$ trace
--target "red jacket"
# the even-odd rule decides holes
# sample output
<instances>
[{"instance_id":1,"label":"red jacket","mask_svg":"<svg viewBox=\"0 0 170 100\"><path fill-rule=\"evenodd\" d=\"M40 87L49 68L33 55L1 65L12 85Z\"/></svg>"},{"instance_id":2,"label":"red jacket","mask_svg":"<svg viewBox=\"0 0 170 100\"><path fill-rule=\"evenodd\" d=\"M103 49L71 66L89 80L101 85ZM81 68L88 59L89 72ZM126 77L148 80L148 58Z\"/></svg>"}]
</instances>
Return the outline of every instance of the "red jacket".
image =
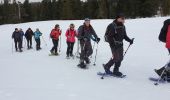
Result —
<instances>
[{"instance_id":1,"label":"red jacket","mask_svg":"<svg viewBox=\"0 0 170 100\"><path fill-rule=\"evenodd\" d=\"M59 29L53 29L50 34L51 38L57 40L58 40L60 35L61 35L61 30Z\"/></svg>"},{"instance_id":2,"label":"red jacket","mask_svg":"<svg viewBox=\"0 0 170 100\"><path fill-rule=\"evenodd\" d=\"M170 25L169 25L167 30L166 43L166 48L170 49Z\"/></svg>"},{"instance_id":3,"label":"red jacket","mask_svg":"<svg viewBox=\"0 0 170 100\"><path fill-rule=\"evenodd\" d=\"M68 29L66 32L65 36L67 37L67 42L75 42L75 36L77 36L77 34L75 30Z\"/></svg>"}]
</instances>

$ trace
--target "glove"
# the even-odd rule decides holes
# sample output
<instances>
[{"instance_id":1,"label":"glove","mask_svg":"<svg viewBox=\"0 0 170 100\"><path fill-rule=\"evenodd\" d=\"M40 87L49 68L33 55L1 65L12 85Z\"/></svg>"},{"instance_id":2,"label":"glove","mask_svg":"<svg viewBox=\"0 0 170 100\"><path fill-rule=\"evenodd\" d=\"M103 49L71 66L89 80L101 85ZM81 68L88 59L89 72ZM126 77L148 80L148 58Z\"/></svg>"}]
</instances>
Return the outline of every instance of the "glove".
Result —
<instances>
[{"instance_id":1,"label":"glove","mask_svg":"<svg viewBox=\"0 0 170 100\"><path fill-rule=\"evenodd\" d=\"M100 42L100 38L97 38L96 41L98 44Z\"/></svg>"},{"instance_id":2,"label":"glove","mask_svg":"<svg viewBox=\"0 0 170 100\"><path fill-rule=\"evenodd\" d=\"M132 45L134 41L134 37L132 40L131 38L130 45Z\"/></svg>"}]
</instances>

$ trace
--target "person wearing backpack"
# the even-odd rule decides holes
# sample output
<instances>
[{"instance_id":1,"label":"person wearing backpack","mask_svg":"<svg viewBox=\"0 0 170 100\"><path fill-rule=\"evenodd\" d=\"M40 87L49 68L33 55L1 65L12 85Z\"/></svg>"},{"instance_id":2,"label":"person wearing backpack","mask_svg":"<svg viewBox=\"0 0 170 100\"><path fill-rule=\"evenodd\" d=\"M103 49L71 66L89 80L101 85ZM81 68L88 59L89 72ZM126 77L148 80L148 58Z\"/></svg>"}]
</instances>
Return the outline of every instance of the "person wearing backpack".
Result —
<instances>
[{"instance_id":1,"label":"person wearing backpack","mask_svg":"<svg viewBox=\"0 0 170 100\"><path fill-rule=\"evenodd\" d=\"M15 47L17 53L19 47L19 52L22 52L21 46L22 48L22 42L21 44L22 40L21 39L22 35L19 31L18 28L15 28L15 30L12 35L12 39L14 39Z\"/></svg>"},{"instance_id":2,"label":"person wearing backpack","mask_svg":"<svg viewBox=\"0 0 170 100\"><path fill-rule=\"evenodd\" d=\"M131 44L133 44L133 39L131 39L127 36L126 31L124 24L125 22L125 18L123 14L118 14L115 19L111 24L109 24L106 30L105 37L105 41L109 43L112 53L112 58L104 65L103 66L106 73L107 74L112 74L116 76L121 76L123 75L119 70L120 65L121 67L121 63L123 59L123 41L124 39ZM111 65L112 67L114 63L115 65L112 73L112 71L110 71Z\"/></svg>"},{"instance_id":3,"label":"person wearing backpack","mask_svg":"<svg viewBox=\"0 0 170 100\"><path fill-rule=\"evenodd\" d=\"M78 30L78 36L77 36L80 42L81 51L80 58L80 62L77 66L81 68L86 68L86 64L89 64L90 62L89 56L92 55L93 52L91 43L91 39L97 43L99 43L100 39L97 35L90 23L90 19L88 18L87 17L84 21L84 24L79 27Z\"/></svg>"},{"instance_id":4,"label":"person wearing backpack","mask_svg":"<svg viewBox=\"0 0 170 100\"><path fill-rule=\"evenodd\" d=\"M32 37L34 34L31 28L28 28L28 29L25 34L25 35L27 42L27 49L32 49Z\"/></svg>"},{"instance_id":5,"label":"person wearing backpack","mask_svg":"<svg viewBox=\"0 0 170 100\"><path fill-rule=\"evenodd\" d=\"M74 24L70 24L70 28L67 30L65 35L67 39L66 42L67 40L67 53L66 51L67 58L72 57L73 57L73 51L75 40L76 35L77 36L76 30L74 29L75 25Z\"/></svg>"},{"instance_id":6,"label":"person wearing backpack","mask_svg":"<svg viewBox=\"0 0 170 100\"><path fill-rule=\"evenodd\" d=\"M52 38L53 45L52 49L50 51L52 55L58 55L58 47L59 37L61 34L61 32L59 24L56 24L54 30L53 28L50 34L51 40Z\"/></svg>"},{"instance_id":7,"label":"person wearing backpack","mask_svg":"<svg viewBox=\"0 0 170 100\"><path fill-rule=\"evenodd\" d=\"M34 37L36 42L36 50L40 50L41 49L40 44L41 46L40 36L42 36L42 34L39 30L38 27L34 33Z\"/></svg>"},{"instance_id":8,"label":"person wearing backpack","mask_svg":"<svg viewBox=\"0 0 170 100\"><path fill-rule=\"evenodd\" d=\"M165 43L165 47L166 47L170 55L170 19L166 19L168 20L165 20L163 26L161 30L158 38L159 40L160 41L164 43ZM168 76L170 77L170 60L166 65L159 69L155 69L154 71L160 76L162 77L160 78L165 78L163 77Z\"/></svg>"}]
</instances>

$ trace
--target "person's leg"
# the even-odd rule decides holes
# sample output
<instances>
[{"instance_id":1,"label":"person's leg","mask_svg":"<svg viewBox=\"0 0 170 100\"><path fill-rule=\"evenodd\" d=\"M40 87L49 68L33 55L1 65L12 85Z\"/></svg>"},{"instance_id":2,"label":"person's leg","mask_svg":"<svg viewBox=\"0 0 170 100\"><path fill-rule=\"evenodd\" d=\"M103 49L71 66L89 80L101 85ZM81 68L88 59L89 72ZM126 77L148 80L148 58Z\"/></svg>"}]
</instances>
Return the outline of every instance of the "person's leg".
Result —
<instances>
[{"instance_id":1,"label":"person's leg","mask_svg":"<svg viewBox=\"0 0 170 100\"><path fill-rule=\"evenodd\" d=\"M14 39L15 46L15 50L18 51L17 45L17 41L18 40Z\"/></svg>"},{"instance_id":2,"label":"person's leg","mask_svg":"<svg viewBox=\"0 0 170 100\"><path fill-rule=\"evenodd\" d=\"M38 39L35 39L36 45L36 50L38 50Z\"/></svg>"},{"instance_id":3,"label":"person's leg","mask_svg":"<svg viewBox=\"0 0 170 100\"><path fill-rule=\"evenodd\" d=\"M58 44L59 40L55 40L55 54L58 55Z\"/></svg>"},{"instance_id":4,"label":"person's leg","mask_svg":"<svg viewBox=\"0 0 170 100\"><path fill-rule=\"evenodd\" d=\"M74 43L75 42L71 43L70 52L70 56L73 56L73 53Z\"/></svg>"},{"instance_id":5,"label":"person's leg","mask_svg":"<svg viewBox=\"0 0 170 100\"><path fill-rule=\"evenodd\" d=\"M123 59L123 47L121 47L115 50L114 59L113 59L115 63L114 69L113 72L119 72L119 68Z\"/></svg>"},{"instance_id":6,"label":"person's leg","mask_svg":"<svg viewBox=\"0 0 170 100\"><path fill-rule=\"evenodd\" d=\"M22 46L22 40L20 40L22 39L18 40L18 45L20 52L22 52L22 48L21 50Z\"/></svg>"},{"instance_id":7,"label":"person's leg","mask_svg":"<svg viewBox=\"0 0 170 100\"><path fill-rule=\"evenodd\" d=\"M29 40L30 39L26 38L27 42L27 47L29 50Z\"/></svg>"},{"instance_id":8,"label":"person's leg","mask_svg":"<svg viewBox=\"0 0 170 100\"><path fill-rule=\"evenodd\" d=\"M55 41L56 40L52 39L53 46L51 50L50 51L53 55L55 48Z\"/></svg>"},{"instance_id":9,"label":"person's leg","mask_svg":"<svg viewBox=\"0 0 170 100\"><path fill-rule=\"evenodd\" d=\"M32 48L32 36L30 39L30 48Z\"/></svg>"},{"instance_id":10,"label":"person's leg","mask_svg":"<svg viewBox=\"0 0 170 100\"><path fill-rule=\"evenodd\" d=\"M66 53L67 57L69 57L70 49L70 47L71 43L69 42L67 42L67 52Z\"/></svg>"}]
</instances>

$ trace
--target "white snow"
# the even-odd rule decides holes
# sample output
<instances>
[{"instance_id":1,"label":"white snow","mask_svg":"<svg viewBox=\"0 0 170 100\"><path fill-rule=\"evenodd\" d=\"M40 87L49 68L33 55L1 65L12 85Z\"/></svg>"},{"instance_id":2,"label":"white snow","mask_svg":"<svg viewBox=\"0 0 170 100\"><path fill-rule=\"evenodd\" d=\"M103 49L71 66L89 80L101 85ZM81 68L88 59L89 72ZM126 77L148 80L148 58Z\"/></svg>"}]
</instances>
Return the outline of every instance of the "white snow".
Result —
<instances>
[{"instance_id":1,"label":"white snow","mask_svg":"<svg viewBox=\"0 0 170 100\"><path fill-rule=\"evenodd\" d=\"M99 36L102 39L99 45L98 53L97 58L97 65L93 66L95 50L93 54L92 63L88 70L83 70L76 67L79 61L78 59L71 59L69 60L65 59L66 45L65 35L64 34L70 23L75 23L77 29L79 25L82 25L83 21L51 21L35 22L19 24L1 25L0 28L0 100L168 100L170 92L170 84L161 84L158 86L154 86L152 82L147 79L150 77L159 77L154 73L153 69L162 67L169 59L168 53L163 43L158 41L158 35L165 19L170 17L159 17L155 18L135 19L130 19L125 22L128 35L132 38L134 37L135 39L134 45L131 46L125 57L120 70L128 77L124 79L119 79L111 77L101 80L99 76L97 76L97 71L103 71L102 64L107 62L111 58L111 53L110 49L108 45L103 38L107 25L113 21L111 20L92 20L91 23ZM42 33L44 38L48 45L46 46L44 41L42 39L42 51L35 51L35 42L33 42L34 46L34 50L26 50L26 46L24 42L24 52L20 53L12 52L12 42L11 37L12 33L16 27L21 28L25 31L26 29L30 27L34 30L38 27ZM56 57L55 56L49 57L48 55L50 50L52 46L51 40L49 38L49 34L51 30L57 22L59 24L63 32L62 35L62 51L60 56ZM124 49L126 49L129 43L125 42ZM74 52L76 52L77 44L75 44Z\"/></svg>"}]
</instances>

